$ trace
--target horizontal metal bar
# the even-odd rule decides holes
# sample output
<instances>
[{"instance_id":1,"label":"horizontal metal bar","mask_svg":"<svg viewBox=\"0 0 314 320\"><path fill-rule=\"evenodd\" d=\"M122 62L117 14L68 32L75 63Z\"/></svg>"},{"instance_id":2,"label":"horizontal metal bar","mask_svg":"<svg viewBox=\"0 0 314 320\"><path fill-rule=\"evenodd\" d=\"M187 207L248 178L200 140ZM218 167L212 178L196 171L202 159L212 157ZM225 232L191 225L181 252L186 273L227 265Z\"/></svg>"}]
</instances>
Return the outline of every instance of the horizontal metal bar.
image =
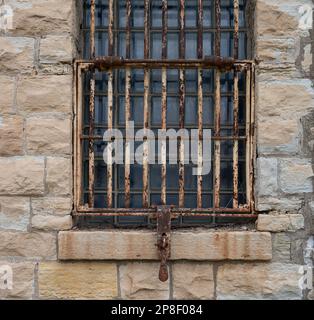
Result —
<instances>
[{"instance_id":1,"label":"horizontal metal bar","mask_svg":"<svg viewBox=\"0 0 314 320\"><path fill-rule=\"evenodd\" d=\"M196 209L182 208L171 208L171 214L172 218L183 217L218 217L241 218L255 218L259 215L249 212L251 211L247 208L238 208L234 209L226 208L209 208L204 209L200 208ZM98 217L127 216L138 216L149 217L154 218L157 213L157 208L138 208L140 209L132 208L108 209L92 209L80 208L75 212L73 212L73 216L89 216L93 217L98 216Z\"/></svg>"},{"instance_id":2,"label":"horizontal metal bar","mask_svg":"<svg viewBox=\"0 0 314 320\"><path fill-rule=\"evenodd\" d=\"M223 136L217 137L219 136L214 136L210 139L213 140L245 140L248 138L244 136ZM103 140L103 136L97 136L81 135L80 138L82 140ZM181 140L185 140L189 141L191 139L183 137L182 136ZM180 138L167 138L167 140L177 140ZM125 138L121 138L123 139L117 137L115 140L125 140ZM143 139L146 140L156 140L148 137L147 139Z\"/></svg>"},{"instance_id":3,"label":"horizontal metal bar","mask_svg":"<svg viewBox=\"0 0 314 320\"><path fill-rule=\"evenodd\" d=\"M132 68L161 68L165 67L170 68L209 68L214 67L224 69L231 69L235 66L243 66L253 64L256 62L252 60L236 60L232 58L227 58L219 56L208 56L203 59L135 59L125 59L119 56L102 56L104 57L99 57L93 60L77 60L77 63L82 64L86 64L87 69L92 69L94 68L103 71L107 70L109 68L129 67Z\"/></svg>"}]
</instances>

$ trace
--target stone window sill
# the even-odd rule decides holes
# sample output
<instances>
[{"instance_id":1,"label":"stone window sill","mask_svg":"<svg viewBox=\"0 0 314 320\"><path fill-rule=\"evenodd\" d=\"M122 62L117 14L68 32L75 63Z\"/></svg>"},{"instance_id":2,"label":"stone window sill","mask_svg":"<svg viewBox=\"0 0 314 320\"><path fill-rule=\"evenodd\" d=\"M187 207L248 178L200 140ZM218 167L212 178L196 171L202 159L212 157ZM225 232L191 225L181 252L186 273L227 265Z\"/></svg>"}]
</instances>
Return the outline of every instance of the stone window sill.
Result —
<instances>
[{"instance_id":1,"label":"stone window sill","mask_svg":"<svg viewBox=\"0 0 314 320\"><path fill-rule=\"evenodd\" d=\"M268 261L272 259L272 250L271 235L269 232L249 231L215 231L217 230L199 230L173 231L171 235L171 260L219 261L225 260L256 261L254 260ZM152 231L142 230L120 231L122 230L103 230L99 231L63 231L59 233L58 238L59 247L58 250L58 256L59 260L159 260L158 252L156 246L156 233Z\"/></svg>"}]
</instances>

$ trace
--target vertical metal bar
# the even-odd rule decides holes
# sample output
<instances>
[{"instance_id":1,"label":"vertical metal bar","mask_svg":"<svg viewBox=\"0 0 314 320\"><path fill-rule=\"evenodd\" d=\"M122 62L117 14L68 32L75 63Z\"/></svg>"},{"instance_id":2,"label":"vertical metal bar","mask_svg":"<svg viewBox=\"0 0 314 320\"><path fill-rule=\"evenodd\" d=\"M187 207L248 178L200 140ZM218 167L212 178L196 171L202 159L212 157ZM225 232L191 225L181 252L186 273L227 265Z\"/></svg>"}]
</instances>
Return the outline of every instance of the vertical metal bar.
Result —
<instances>
[{"instance_id":1,"label":"vertical metal bar","mask_svg":"<svg viewBox=\"0 0 314 320\"><path fill-rule=\"evenodd\" d=\"M239 162L238 158L239 152L239 141L235 138L233 145L233 208L237 208L239 204L238 200L239 194L238 186L239 172ZM234 67L234 83L233 106L233 133L234 137L239 137L238 115L239 117L239 98L238 85L239 79L238 70ZM238 59L238 51L239 29L239 4L238 0L234 0L234 45L233 50L234 60Z\"/></svg>"},{"instance_id":2,"label":"vertical metal bar","mask_svg":"<svg viewBox=\"0 0 314 320\"><path fill-rule=\"evenodd\" d=\"M89 143L89 171L88 194L88 204L90 208L94 207L94 190L95 174L94 169L95 163L94 144L94 140L90 138ZM95 110L95 72L94 69L91 73L90 86L89 112L89 135L92 136L94 135ZM90 21L91 19L90 34L90 58L93 59L95 58L95 0L91 0L91 16Z\"/></svg>"},{"instance_id":3,"label":"vertical metal bar","mask_svg":"<svg viewBox=\"0 0 314 320\"><path fill-rule=\"evenodd\" d=\"M185 197L184 192L185 192L184 165L184 141L181 137L180 141L179 152L180 159L179 160L179 207L184 207L184 201ZM184 69L180 69L179 82L179 96L180 94L179 103L179 121L180 129L183 129L185 125L185 73ZM185 59L185 0L180 0L180 44L179 53L180 59Z\"/></svg>"},{"instance_id":4,"label":"vertical metal bar","mask_svg":"<svg viewBox=\"0 0 314 320\"><path fill-rule=\"evenodd\" d=\"M112 195L113 187L113 176L112 153L112 149L113 147L111 142L108 143L107 176L107 207L112 209L113 203ZM108 73L108 128L110 131L113 127L113 70L109 68ZM113 43L114 39L113 34L113 0L109 0L109 15L108 38L108 55L113 55L114 44Z\"/></svg>"},{"instance_id":5,"label":"vertical metal bar","mask_svg":"<svg viewBox=\"0 0 314 320\"><path fill-rule=\"evenodd\" d=\"M254 203L254 194L253 190L254 186L254 167L256 156L256 150L255 129L255 67L256 66L252 65L251 74L251 86L250 90L251 98L250 115L251 113L250 124L250 140L251 138L250 145L250 188L251 192L250 203L250 210L253 211L255 206Z\"/></svg>"},{"instance_id":6,"label":"vertical metal bar","mask_svg":"<svg viewBox=\"0 0 314 320\"><path fill-rule=\"evenodd\" d=\"M131 99L130 95L131 87L131 70L128 66L125 71L125 124L126 134L129 130L129 123L131 119L131 104L130 99ZM126 137L125 154L125 207L128 208L130 207L130 157L131 159L130 141ZM126 58L129 59L130 57L131 49L131 1L127 0L126 3L127 8L126 33Z\"/></svg>"},{"instance_id":7,"label":"vertical metal bar","mask_svg":"<svg viewBox=\"0 0 314 320\"><path fill-rule=\"evenodd\" d=\"M251 147L251 132L250 128L251 118L251 70L247 68L246 73L246 196L247 200L246 201L249 207L250 207L251 192L250 181L250 169L251 155L250 151Z\"/></svg>"},{"instance_id":8,"label":"vertical metal bar","mask_svg":"<svg viewBox=\"0 0 314 320\"><path fill-rule=\"evenodd\" d=\"M203 73L202 68L198 68L198 165L197 188L197 207L200 208L202 207L202 178L203 178L201 170L203 163L203 149L202 151L203 144L202 140L203 134L203 84L202 77ZM198 0L198 55L198 59L203 59L203 4L202 0Z\"/></svg>"},{"instance_id":9,"label":"vertical metal bar","mask_svg":"<svg viewBox=\"0 0 314 320\"><path fill-rule=\"evenodd\" d=\"M143 197L142 201L143 203L143 207L146 208L149 206L148 183L149 176L148 157L148 151L149 151L147 138L146 138L143 145ZM148 68L144 68L144 103L143 107L144 111L144 128L145 130L149 128L149 103L150 81L150 73ZM149 0L145 0L144 7L144 58L149 59L150 54L149 45L150 47L149 30Z\"/></svg>"},{"instance_id":10,"label":"vertical metal bar","mask_svg":"<svg viewBox=\"0 0 314 320\"><path fill-rule=\"evenodd\" d=\"M239 0L233 0L234 4L234 48L233 53L235 61L236 60L238 59L239 47Z\"/></svg>"},{"instance_id":11,"label":"vertical metal bar","mask_svg":"<svg viewBox=\"0 0 314 320\"><path fill-rule=\"evenodd\" d=\"M82 119L83 103L82 99L83 95L82 82L82 70L81 65L75 64L75 73L77 77L76 92L76 113L76 140L75 148L76 146L75 153L76 157L75 166L75 177L77 190L76 191L76 209L81 206L82 200L82 160L83 162L82 153L82 142L79 138L82 133L82 126L83 122Z\"/></svg>"},{"instance_id":12,"label":"vertical metal bar","mask_svg":"<svg viewBox=\"0 0 314 320\"><path fill-rule=\"evenodd\" d=\"M166 131L167 123L167 71L166 67L162 67L162 96L161 101L162 121L161 128ZM168 28L167 23L168 16L167 9L168 5L167 0L162 0L162 55L162 59L167 59L167 32ZM161 172L161 202L164 206L166 203L166 141L162 141L161 150L162 165Z\"/></svg>"},{"instance_id":13,"label":"vertical metal bar","mask_svg":"<svg viewBox=\"0 0 314 320\"><path fill-rule=\"evenodd\" d=\"M239 162L238 158L239 154L239 141L236 139L234 139L233 146L233 207L236 208L238 207L238 197L239 193L238 189L239 167ZM233 108L233 134L235 138L239 136L239 129L238 122L239 108L238 87L238 74L237 70L234 70L234 87Z\"/></svg>"},{"instance_id":14,"label":"vertical metal bar","mask_svg":"<svg viewBox=\"0 0 314 320\"><path fill-rule=\"evenodd\" d=\"M219 140L215 140L214 147L214 207L219 209L220 205L220 187L221 183L220 174L221 144ZM216 69L215 72L215 131L214 133L215 137L220 137L221 113L221 108L220 85L220 79L221 73L219 69ZM215 55L220 57L220 46L221 42L220 29L220 0L215 0L215 17L216 23L215 46Z\"/></svg>"}]
</instances>

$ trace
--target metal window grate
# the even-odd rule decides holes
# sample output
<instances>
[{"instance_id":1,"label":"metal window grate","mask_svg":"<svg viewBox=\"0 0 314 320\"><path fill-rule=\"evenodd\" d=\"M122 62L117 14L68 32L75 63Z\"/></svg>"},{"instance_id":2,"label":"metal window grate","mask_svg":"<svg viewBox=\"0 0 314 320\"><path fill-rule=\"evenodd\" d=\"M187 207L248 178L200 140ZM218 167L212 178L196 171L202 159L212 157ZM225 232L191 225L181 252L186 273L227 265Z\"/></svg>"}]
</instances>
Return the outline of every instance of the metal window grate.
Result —
<instances>
[{"instance_id":1,"label":"metal window grate","mask_svg":"<svg viewBox=\"0 0 314 320\"><path fill-rule=\"evenodd\" d=\"M253 217L254 101L254 62L247 59L247 51L246 0L217 0L213 1L193 0L131 1L91 0L84 2L83 36L84 40L84 60L76 61L76 94L75 195L76 201L75 216L89 216L116 217L111 221L130 222L125 216L133 216L133 222L150 222L147 218L154 217L158 205L172 205L171 217L179 217L178 223L189 222L197 216L201 221L213 222L218 218ZM197 128L200 136L204 129L212 129L212 172L205 176L191 176L191 166L183 163L183 140L178 140L178 164L167 165L168 151L159 165L150 165L147 158L148 140L143 142L143 166L131 165L106 165L102 158L103 149L112 145L103 141L103 133L108 129L115 128L128 130L128 120L134 120L135 130L146 129L188 129ZM198 148L198 160L202 161L202 140ZM124 136L125 149L129 145Z\"/></svg>"}]
</instances>

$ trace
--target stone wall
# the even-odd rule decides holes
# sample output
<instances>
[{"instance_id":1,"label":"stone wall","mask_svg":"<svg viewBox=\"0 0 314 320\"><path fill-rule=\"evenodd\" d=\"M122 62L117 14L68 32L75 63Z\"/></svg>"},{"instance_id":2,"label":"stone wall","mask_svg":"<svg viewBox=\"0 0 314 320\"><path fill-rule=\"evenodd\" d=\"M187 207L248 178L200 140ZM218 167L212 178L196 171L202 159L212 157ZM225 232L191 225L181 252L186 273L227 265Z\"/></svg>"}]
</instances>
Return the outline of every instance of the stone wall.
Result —
<instances>
[{"instance_id":1,"label":"stone wall","mask_svg":"<svg viewBox=\"0 0 314 320\"><path fill-rule=\"evenodd\" d=\"M313 291L299 289L300 265L311 265L313 260L314 208L313 185L314 98L313 81L313 23L311 17L313 3L309 0L257 0L251 4L255 7L254 36L255 55L259 61L256 80L257 159L256 168L256 207L261 214L254 229L249 226L231 230L194 230L174 232L169 282L161 283L158 279L158 258L154 244L156 240L154 232L144 231L114 231L84 232L72 229L72 171L73 59L78 56L80 1L70 0L6 0L14 10L13 29L0 34L0 266L9 265L13 270L13 290L0 290L0 298L19 299L68 299L85 298L108 299L118 298L131 299L139 298L180 299L295 299L314 298Z\"/></svg>"}]
</instances>

